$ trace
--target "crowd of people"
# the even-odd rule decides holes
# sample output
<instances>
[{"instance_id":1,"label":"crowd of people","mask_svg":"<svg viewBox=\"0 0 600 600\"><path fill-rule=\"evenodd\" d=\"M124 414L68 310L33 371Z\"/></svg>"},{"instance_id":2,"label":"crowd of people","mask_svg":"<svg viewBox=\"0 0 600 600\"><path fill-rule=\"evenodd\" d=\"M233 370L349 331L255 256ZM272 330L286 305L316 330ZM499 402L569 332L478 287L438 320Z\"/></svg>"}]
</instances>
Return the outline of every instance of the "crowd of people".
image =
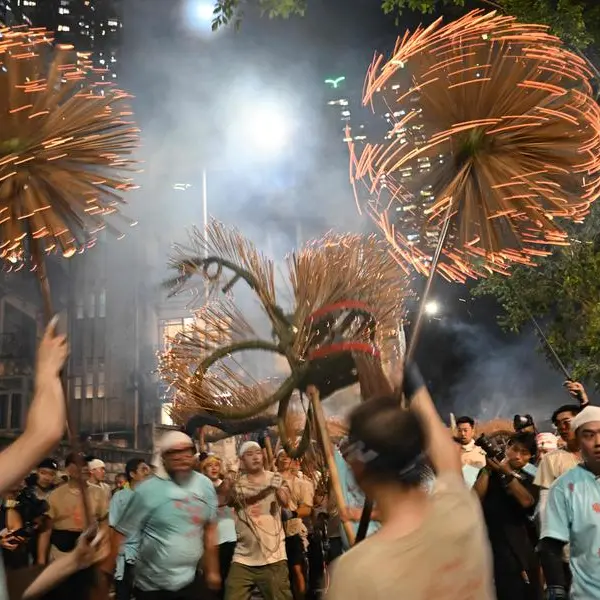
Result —
<instances>
[{"instance_id":1,"label":"crowd of people","mask_svg":"<svg viewBox=\"0 0 600 600\"><path fill-rule=\"evenodd\" d=\"M581 384L567 383L574 402L557 408L551 417L556 432L539 432L530 416L515 418L514 429L503 441L477 434L477 423L468 416L457 419L454 433L442 422L415 364L405 365L402 390L409 410L401 409L396 395L367 399L350 413L347 437L332 449L339 476L336 494L329 471L309 453L297 460L277 446L273 456L257 440L241 443L236 464L229 464L216 454L200 452L194 440L179 430L163 435L153 460L131 459L112 487L107 484L105 464L95 457L66 456L63 478L50 455L64 433L65 413L59 374L67 353L66 340L50 325L41 342L37 361L35 391L24 434L0 454L0 489L2 496L0 540L7 583L14 597L87 598L91 588L102 585L119 600L194 600L198 598L288 600L308 599L353 600L392 598L478 600L600 600L600 408L591 405ZM366 497L374 503L366 539L351 547L347 531L357 532ZM0 600L6 596L6 585L0 585ZM27 571L26 583L17 575ZM307 394L319 393L310 385Z\"/></svg>"}]
</instances>

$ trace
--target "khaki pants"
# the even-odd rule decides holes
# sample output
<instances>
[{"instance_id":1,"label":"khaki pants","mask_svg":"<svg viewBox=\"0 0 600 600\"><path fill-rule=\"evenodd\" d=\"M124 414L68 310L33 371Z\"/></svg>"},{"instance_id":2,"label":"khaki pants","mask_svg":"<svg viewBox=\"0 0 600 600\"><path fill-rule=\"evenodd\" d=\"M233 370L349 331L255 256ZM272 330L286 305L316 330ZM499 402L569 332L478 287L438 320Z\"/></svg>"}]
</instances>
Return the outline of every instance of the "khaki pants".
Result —
<instances>
[{"instance_id":1,"label":"khaki pants","mask_svg":"<svg viewBox=\"0 0 600 600\"><path fill-rule=\"evenodd\" d=\"M253 587L257 587L265 600L293 600L289 580L287 562L281 561L273 564L256 567L243 565L235 562L231 565L225 588L225 600L251 600Z\"/></svg>"}]
</instances>

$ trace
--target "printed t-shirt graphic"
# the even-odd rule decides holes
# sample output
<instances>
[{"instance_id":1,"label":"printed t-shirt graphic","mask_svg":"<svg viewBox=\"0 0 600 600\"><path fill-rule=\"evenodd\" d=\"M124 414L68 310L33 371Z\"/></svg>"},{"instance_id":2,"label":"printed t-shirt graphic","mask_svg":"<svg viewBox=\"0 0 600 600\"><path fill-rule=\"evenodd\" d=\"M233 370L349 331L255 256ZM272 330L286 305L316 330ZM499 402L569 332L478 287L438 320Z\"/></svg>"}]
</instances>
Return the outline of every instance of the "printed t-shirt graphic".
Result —
<instances>
[{"instance_id":1,"label":"printed t-shirt graphic","mask_svg":"<svg viewBox=\"0 0 600 600\"><path fill-rule=\"evenodd\" d=\"M83 505L80 490L65 484L52 491L47 500L49 506L47 514L52 521L52 530L59 532L82 532L86 527ZM98 488L87 486L86 493L92 514L98 523L106 519L108 511L108 505L104 493ZM65 554L55 546L51 544L50 555L53 560Z\"/></svg>"},{"instance_id":2,"label":"printed t-shirt graphic","mask_svg":"<svg viewBox=\"0 0 600 600\"><path fill-rule=\"evenodd\" d=\"M267 490L274 473L265 470L263 479L258 483L250 483L246 475L241 475L235 485L234 496L241 506L235 510L236 518L237 543L232 561L248 566L262 566L286 560L285 539L280 507L274 489ZM264 498L251 504L246 504L247 500L255 496L266 489Z\"/></svg>"},{"instance_id":3,"label":"printed t-shirt graphic","mask_svg":"<svg viewBox=\"0 0 600 600\"><path fill-rule=\"evenodd\" d=\"M169 479L162 479L155 476L141 483L135 490L123 513L115 524L115 529L126 537L139 534L139 546L136 564L135 585L142 591L164 590L177 591L192 583L195 578L198 563L203 554L203 529L205 523L216 523L218 502L213 483L205 476L194 472L187 483L179 485Z\"/></svg>"},{"instance_id":4,"label":"printed t-shirt graphic","mask_svg":"<svg viewBox=\"0 0 600 600\"><path fill-rule=\"evenodd\" d=\"M570 600L589 600L600 598L600 482L592 473L580 465L566 472L551 486L546 509L545 519L542 527L541 538L547 537L570 543L570 566L573 577L570 593Z\"/></svg>"}]
</instances>

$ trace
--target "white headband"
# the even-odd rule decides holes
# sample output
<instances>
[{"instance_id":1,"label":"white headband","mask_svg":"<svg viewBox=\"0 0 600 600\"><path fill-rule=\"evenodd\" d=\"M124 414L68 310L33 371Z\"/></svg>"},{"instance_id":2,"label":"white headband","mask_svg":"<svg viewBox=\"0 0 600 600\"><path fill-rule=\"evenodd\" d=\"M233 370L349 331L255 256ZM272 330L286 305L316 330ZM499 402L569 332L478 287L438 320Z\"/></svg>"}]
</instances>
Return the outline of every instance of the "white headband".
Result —
<instances>
[{"instance_id":1,"label":"white headband","mask_svg":"<svg viewBox=\"0 0 600 600\"><path fill-rule=\"evenodd\" d=\"M186 434L179 431L170 431L163 435L158 444L159 451L163 453L170 450L190 448L194 448L194 441Z\"/></svg>"},{"instance_id":2,"label":"white headband","mask_svg":"<svg viewBox=\"0 0 600 600\"><path fill-rule=\"evenodd\" d=\"M558 441L557 437L553 434L549 432L542 432L537 435L536 439L538 447L542 449L556 449Z\"/></svg>"},{"instance_id":3,"label":"white headband","mask_svg":"<svg viewBox=\"0 0 600 600\"><path fill-rule=\"evenodd\" d=\"M583 410L572 419L571 424L571 429L575 431L579 428L591 422L600 422L600 407L594 406L586 406Z\"/></svg>"},{"instance_id":4,"label":"white headband","mask_svg":"<svg viewBox=\"0 0 600 600\"><path fill-rule=\"evenodd\" d=\"M195 448L193 440L189 436L182 432L173 430L168 432L161 437L157 445L157 449L152 461L153 465L156 469L155 473L158 478L165 479L169 479L169 476L165 469L162 454L170 450L174 450L190 448Z\"/></svg>"},{"instance_id":5,"label":"white headband","mask_svg":"<svg viewBox=\"0 0 600 600\"><path fill-rule=\"evenodd\" d=\"M101 460L99 459L95 459L88 462L88 468L91 470L102 468L106 467L105 463Z\"/></svg>"},{"instance_id":6,"label":"white headband","mask_svg":"<svg viewBox=\"0 0 600 600\"><path fill-rule=\"evenodd\" d=\"M260 446L257 442L253 441L247 441L242 444L237 455L241 458L244 454L250 450L254 450L256 449L261 450Z\"/></svg>"}]
</instances>

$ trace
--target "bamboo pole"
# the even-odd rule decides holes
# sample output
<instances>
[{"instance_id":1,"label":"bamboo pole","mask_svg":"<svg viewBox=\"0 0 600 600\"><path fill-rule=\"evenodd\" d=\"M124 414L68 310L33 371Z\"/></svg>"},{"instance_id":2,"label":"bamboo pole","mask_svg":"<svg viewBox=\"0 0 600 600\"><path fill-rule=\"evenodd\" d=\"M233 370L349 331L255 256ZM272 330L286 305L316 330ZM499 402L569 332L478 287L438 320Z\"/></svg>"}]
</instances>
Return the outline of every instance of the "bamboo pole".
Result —
<instances>
[{"instance_id":1,"label":"bamboo pole","mask_svg":"<svg viewBox=\"0 0 600 600\"><path fill-rule=\"evenodd\" d=\"M346 512L346 505L338 472L333 451L333 446L330 437L318 390L315 386L311 386L315 389L306 393L312 405L318 430L322 444L326 463L329 471L332 490L333 490L340 515ZM343 526L350 545L354 545L355 539L354 531L351 525L348 521L343 521Z\"/></svg>"},{"instance_id":2,"label":"bamboo pole","mask_svg":"<svg viewBox=\"0 0 600 600\"><path fill-rule=\"evenodd\" d=\"M78 471L78 487L81 495L84 512L84 518L85 528L88 528L93 522L93 517L88 497L86 493L87 487L87 482L83 481L82 473L84 465L84 458L83 458L76 428L71 417L71 412L69 409L68 392L64 374L66 372L63 368L61 375L65 405L66 405L67 427L69 442L71 449L76 455L76 464ZM36 267L36 273L40 287L43 305L44 317L44 321L47 326L54 314L49 281L44 257L38 239L31 237L31 251Z\"/></svg>"},{"instance_id":3,"label":"bamboo pole","mask_svg":"<svg viewBox=\"0 0 600 600\"><path fill-rule=\"evenodd\" d=\"M270 437L269 438L269 433L267 430L265 438L265 446L266 458L268 465L269 470L273 470L275 464L273 450Z\"/></svg>"},{"instance_id":4,"label":"bamboo pole","mask_svg":"<svg viewBox=\"0 0 600 600\"><path fill-rule=\"evenodd\" d=\"M405 358L405 362L413 361L422 327L426 304L429 296L439 261L448 233L452 215L452 204L450 201L445 213L445 217L430 267L430 270L422 296L420 300L418 313L412 330ZM357 543L362 541L367 533L373 506L371 502L365 499L365 503L361 517L359 530L359 534L356 538ZM406 400L403 395L400 398L400 405L404 408L409 408L406 404Z\"/></svg>"},{"instance_id":5,"label":"bamboo pole","mask_svg":"<svg viewBox=\"0 0 600 600\"><path fill-rule=\"evenodd\" d=\"M95 536L95 532L91 527L95 521L87 493L88 485L82 475L85 463L76 426L72 419L72 412L69 408L68 395L68 389L66 383L66 369L62 370L61 376L67 421L67 429L70 448L75 455L75 464L78 471L78 485L83 509L84 523L84 530L91 536ZM36 273L40 288L42 298L45 324L47 325L53 317L54 313L49 280L44 256L39 241L31 236L30 241L31 254L36 266ZM94 583L87 594L82 589L82 597L86 597L90 600L108 600L110 596L110 591L107 578L101 573L99 566L94 566Z\"/></svg>"}]
</instances>

